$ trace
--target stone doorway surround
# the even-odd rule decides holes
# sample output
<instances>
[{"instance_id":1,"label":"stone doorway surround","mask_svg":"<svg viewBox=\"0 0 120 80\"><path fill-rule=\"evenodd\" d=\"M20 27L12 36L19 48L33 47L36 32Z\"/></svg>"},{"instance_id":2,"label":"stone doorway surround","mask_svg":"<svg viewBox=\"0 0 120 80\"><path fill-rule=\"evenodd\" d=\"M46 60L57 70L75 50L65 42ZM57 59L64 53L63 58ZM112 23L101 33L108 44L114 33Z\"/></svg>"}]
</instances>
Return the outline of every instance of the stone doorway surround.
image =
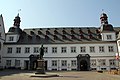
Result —
<instances>
[{"instance_id":1,"label":"stone doorway surround","mask_svg":"<svg viewBox=\"0 0 120 80\"><path fill-rule=\"evenodd\" d=\"M80 71L89 71L90 69L90 55L88 54L79 54L77 57L77 70Z\"/></svg>"}]
</instances>

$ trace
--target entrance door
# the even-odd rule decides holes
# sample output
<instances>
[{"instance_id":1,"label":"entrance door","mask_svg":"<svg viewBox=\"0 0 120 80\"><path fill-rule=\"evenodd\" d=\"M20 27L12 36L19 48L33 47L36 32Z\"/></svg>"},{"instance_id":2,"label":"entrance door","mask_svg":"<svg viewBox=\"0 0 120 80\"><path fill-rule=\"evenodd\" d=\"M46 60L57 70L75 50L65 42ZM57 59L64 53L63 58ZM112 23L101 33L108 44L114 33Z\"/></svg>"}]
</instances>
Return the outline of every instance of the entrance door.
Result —
<instances>
[{"instance_id":1,"label":"entrance door","mask_svg":"<svg viewBox=\"0 0 120 80\"><path fill-rule=\"evenodd\" d=\"M81 60L80 63L80 70L83 71L87 71L88 70L87 67L88 65L86 60Z\"/></svg>"},{"instance_id":2,"label":"entrance door","mask_svg":"<svg viewBox=\"0 0 120 80\"><path fill-rule=\"evenodd\" d=\"M30 61L26 60L24 62L24 69L28 70L29 68L29 62Z\"/></svg>"},{"instance_id":3,"label":"entrance door","mask_svg":"<svg viewBox=\"0 0 120 80\"><path fill-rule=\"evenodd\" d=\"M47 61L45 61L45 70L47 70Z\"/></svg>"}]
</instances>

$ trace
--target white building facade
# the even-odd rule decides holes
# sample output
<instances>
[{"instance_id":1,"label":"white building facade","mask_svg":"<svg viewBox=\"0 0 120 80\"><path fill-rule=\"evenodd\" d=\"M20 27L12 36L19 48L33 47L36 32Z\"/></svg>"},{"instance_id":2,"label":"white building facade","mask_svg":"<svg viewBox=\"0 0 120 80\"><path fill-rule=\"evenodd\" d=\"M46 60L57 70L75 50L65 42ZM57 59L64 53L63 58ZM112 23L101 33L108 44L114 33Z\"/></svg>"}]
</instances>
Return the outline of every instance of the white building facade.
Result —
<instances>
[{"instance_id":1,"label":"white building facade","mask_svg":"<svg viewBox=\"0 0 120 80\"><path fill-rule=\"evenodd\" d=\"M101 24L100 28L90 27L83 27L57 28L39 28L27 29L21 30L20 27L20 19L19 15L16 16L14 20L14 26L9 29L8 33L6 33L6 41L4 42L4 46L2 49L3 51L2 56L2 60L1 65L5 68L11 68L30 69L36 69L37 65L37 61L39 54L39 49L42 44L43 44L44 48L44 55L43 57L45 61L45 69L48 70L78 70L82 71L87 70L109 70L118 68L118 64L116 62L115 53L119 52L118 51L117 44L117 34L120 28L115 28L110 24L108 24L107 17L106 13L102 13L100 17L101 23Z\"/></svg>"}]
</instances>

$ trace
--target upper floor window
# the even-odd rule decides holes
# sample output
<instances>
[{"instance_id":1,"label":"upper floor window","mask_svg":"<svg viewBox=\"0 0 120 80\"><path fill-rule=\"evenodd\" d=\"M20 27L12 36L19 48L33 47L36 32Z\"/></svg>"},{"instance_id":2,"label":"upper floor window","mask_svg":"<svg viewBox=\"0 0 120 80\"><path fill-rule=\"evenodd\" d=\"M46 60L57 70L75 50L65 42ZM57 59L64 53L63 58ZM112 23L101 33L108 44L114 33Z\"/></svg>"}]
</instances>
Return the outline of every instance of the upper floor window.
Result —
<instances>
[{"instance_id":1,"label":"upper floor window","mask_svg":"<svg viewBox=\"0 0 120 80\"><path fill-rule=\"evenodd\" d=\"M75 60L71 60L71 65L72 67L76 67L77 63L77 61Z\"/></svg>"},{"instance_id":2,"label":"upper floor window","mask_svg":"<svg viewBox=\"0 0 120 80\"><path fill-rule=\"evenodd\" d=\"M76 53L76 47L71 47L71 53Z\"/></svg>"},{"instance_id":3,"label":"upper floor window","mask_svg":"<svg viewBox=\"0 0 120 80\"><path fill-rule=\"evenodd\" d=\"M104 52L104 46L99 46L99 51L100 53Z\"/></svg>"},{"instance_id":4,"label":"upper floor window","mask_svg":"<svg viewBox=\"0 0 120 80\"><path fill-rule=\"evenodd\" d=\"M67 47L61 47L61 53L66 53L67 51Z\"/></svg>"},{"instance_id":5,"label":"upper floor window","mask_svg":"<svg viewBox=\"0 0 120 80\"><path fill-rule=\"evenodd\" d=\"M57 67L57 60L52 60L52 66Z\"/></svg>"},{"instance_id":6,"label":"upper floor window","mask_svg":"<svg viewBox=\"0 0 120 80\"><path fill-rule=\"evenodd\" d=\"M95 52L95 47L93 46L90 47L90 52Z\"/></svg>"},{"instance_id":7,"label":"upper floor window","mask_svg":"<svg viewBox=\"0 0 120 80\"><path fill-rule=\"evenodd\" d=\"M57 53L57 47L52 47L52 53Z\"/></svg>"},{"instance_id":8,"label":"upper floor window","mask_svg":"<svg viewBox=\"0 0 120 80\"><path fill-rule=\"evenodd\" d=\"M34 53L39 53L39 47L34 47Z\"/></svg>"},{"instance_id":9,"label":"upper floor window","mask_svg":"<svg viewBox=\"0 0 120 80\"><path fill-rule=\"evenodd\" d=\"M80 47L80 52L86 52L86 47Z\"/></svg>"},{"instance_id":10,"label":"upper floor window","mask_svg":"<svg viewBox=\"0 0 120 80\"><path fill-rule=\"evenodd\" d=\"M7 53L12 53L12 47L8 47L7 49Z\"/></svg>"},{"instance_id":11,"label":"upper floor window","mask_svg":"<svg viewBox=\"0 0 120 80\"><path fill-rule=\"evenodd\" d=\"M17 47L16 49L16 53L21 53L21 47Z\"/></svg>"},{"instance_id":12,"label":"upper floor window","mask_svg":"<svg viewBox=\"0 0 120 80\"><path fill-rule=\"evenodd\" d=\"M107 40L111 40L112 39L112 35L107 35Z\"/></svg>"},{"instance_id":13,"label":"upper floor window","mask_svg":"<svg viewBox=\"0 0 120 80\"><path fill-rule=\"evenodd\" d=\"M12 37L11 35L9 38L9 41L13 41L14 39L13 35Z\"/></svg>"},{"instance_id":14,"label":"upper floor window","mask_svg":"<svg viewBox=\"0 0 120 80\"><path fill-rule=\"evenodd\" d=\"M112 46L108 46L108 51L110 52L114 52L114 47Z\"/></svg>"},{"instance_id":15,"label":"upper floor window","mask_svg":"<svg viewBox=\"0 0 120 80\"><path fill-rule=\"evenodd\" d=\"M30 47L25 47L25 53L30 53Z\"/></svg>"},{"instance_id":16,"label":"upper floor window","mask_svg":"<svg viewBox=\"0 0 120 80\"><path fill-rule=\"evenodd\" d=\"M44 47L44 52L47 53L48 53L48 47Z\"/></svg>"}]
</instances>

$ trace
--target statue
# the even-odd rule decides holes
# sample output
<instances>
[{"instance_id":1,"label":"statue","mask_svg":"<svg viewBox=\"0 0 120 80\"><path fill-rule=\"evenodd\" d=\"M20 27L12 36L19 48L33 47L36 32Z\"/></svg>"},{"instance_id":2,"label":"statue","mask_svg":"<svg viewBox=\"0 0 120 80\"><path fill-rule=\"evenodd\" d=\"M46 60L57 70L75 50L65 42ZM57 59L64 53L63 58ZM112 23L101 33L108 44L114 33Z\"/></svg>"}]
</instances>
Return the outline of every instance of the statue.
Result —
<instances>
[{"instance_id":1,"label":"statue","mask_svg":"<svg viewBox=\"0 0 120 80\"><path fill-rule=\"evenodd\" d=\"M38 58L43 59L44 52L44 48L42 44L39 50L40 54L40 57Z\"/></svg>"}]
</instances>

